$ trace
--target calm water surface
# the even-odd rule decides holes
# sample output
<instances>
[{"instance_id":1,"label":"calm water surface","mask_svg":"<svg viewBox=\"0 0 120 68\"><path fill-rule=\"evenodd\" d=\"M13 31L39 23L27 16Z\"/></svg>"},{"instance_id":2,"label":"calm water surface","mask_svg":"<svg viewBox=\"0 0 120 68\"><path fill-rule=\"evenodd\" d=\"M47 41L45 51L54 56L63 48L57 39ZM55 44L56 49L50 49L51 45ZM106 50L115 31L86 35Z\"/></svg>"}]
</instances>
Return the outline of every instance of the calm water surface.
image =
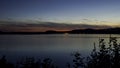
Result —
<instances>
[{"instance_id":1,"label":"calm water surface","mask_svg":"<svg viewBox=\"0 0 120 68\"><path fill-rule=\"evenodd\" d=\"M51 58L56 62L59 64L64 62L64 63L69 62L73 61L72 60L72 58L71 54L77 51L78 51L84 56L88 55L91 51L92 51L94 42L95 42L97 47L99 38L106 38L106 41L108 41L108 37L111 35L106 34L59 34L53 35L53 34L51 35L0 35L0 56L2 55L6 55L9 61L15 61L20 59L18 58L26 57L26 56L38 58L47 58L47 57ZM120 37L120 35L112 35L112 36L116 37ZM120 41L119 38L118 41Z\"/></svg>"}]
</instances>

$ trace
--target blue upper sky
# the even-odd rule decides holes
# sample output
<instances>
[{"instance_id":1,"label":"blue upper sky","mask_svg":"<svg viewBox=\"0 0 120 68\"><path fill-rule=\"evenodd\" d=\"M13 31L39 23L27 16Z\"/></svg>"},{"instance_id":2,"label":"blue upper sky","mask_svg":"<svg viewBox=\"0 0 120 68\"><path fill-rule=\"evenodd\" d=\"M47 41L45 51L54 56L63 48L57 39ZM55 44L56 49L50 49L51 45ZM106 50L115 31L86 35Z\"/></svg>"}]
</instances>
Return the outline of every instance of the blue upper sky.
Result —
<instances>
[{"instance_id":1,"label":"blue upper sky","mask_svg":"<svg viewBox=\"0 0 120 68\"><path fill-rule=\"evenodd\" d=\"M93 24L98 25L102 24L113 25L120 25L120 0L0 0L0 20L6 20L25 21L32 20L47 21L58 22L67 23L88 24Z\"/></svg>"}]
</instances>

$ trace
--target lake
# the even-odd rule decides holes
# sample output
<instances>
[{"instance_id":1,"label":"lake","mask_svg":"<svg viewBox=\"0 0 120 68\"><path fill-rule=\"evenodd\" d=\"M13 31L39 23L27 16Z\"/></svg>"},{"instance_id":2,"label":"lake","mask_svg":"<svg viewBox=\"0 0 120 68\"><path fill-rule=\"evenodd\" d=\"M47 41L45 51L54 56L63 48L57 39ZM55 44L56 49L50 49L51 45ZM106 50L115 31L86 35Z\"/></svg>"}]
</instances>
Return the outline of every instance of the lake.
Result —
<instances>
[{"instance_id":1,"label":"lake","mask_svg":"<svg viewBox=\"0 0 120 68\"><path fill-rule=\"evenodd\" d=\"M37 59L40 58L48 58L48 57L52 59L53 59L54 62L62 67L64 67L65 66L67 62L72 62L72 58L71 54L78 51L79 52L84 56L89 55L93 48L94 43L95 43L97 47L98 45L99 38L105 38L107 42L109 39L110 35L108 34L51 34L47 35L0 35L0 56L5 55L6 55L8 60L13 62L18 61L22 58L25 57L33 57ZM120 35L114 34L112 35L111 36L113 37L120 37ZM119 38L118 39L118 41L120 41Z\"/></svg>"}]
</instances>

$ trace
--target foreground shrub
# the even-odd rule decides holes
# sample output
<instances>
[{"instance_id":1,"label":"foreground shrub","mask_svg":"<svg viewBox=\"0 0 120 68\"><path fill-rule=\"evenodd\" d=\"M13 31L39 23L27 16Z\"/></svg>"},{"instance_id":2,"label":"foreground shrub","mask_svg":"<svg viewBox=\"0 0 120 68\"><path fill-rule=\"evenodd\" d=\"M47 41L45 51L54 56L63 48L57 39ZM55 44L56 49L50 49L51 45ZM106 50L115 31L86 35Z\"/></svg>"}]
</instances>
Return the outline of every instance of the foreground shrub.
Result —
<instances>
[{"instance_id":1,"label":"foreground shrub","mask_svg":"<svg viewBox=\"0 0 120 68\"><path fill-rule=\"evenodd\" d=\"M99 46L97 50L95 43L94 46L94 48L90 55L87 57L83 58L80 54L79 52L78 54L78 52L74 54L74 59L73 60L74 64L74 68L120 68L120 45L117 41L117 38L115 37L110 37L109 40L108 45L104 43L107 43L103 40L105 39L99 39Z\"/></svg>"}]
</instances>

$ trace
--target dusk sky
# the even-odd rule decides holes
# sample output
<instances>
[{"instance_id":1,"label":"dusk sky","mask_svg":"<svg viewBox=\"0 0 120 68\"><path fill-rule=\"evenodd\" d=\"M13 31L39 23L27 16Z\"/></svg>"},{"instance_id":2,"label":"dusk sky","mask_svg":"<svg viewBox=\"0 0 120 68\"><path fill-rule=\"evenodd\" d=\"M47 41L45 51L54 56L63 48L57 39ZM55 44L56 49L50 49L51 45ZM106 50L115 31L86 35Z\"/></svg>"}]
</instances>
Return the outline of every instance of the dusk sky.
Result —
<instances>
[{"instance_id":1,"label":"dusk sky","mask_svg":"<svg viewBox=\"0 0 120 68\"><path fill-rule=\"evenodd\" d=\"M96 25L106 25L114 27L115 26L120 26L120 0L0 0L0 24L10 24L10 22L12 22L16 24L19 23L19 25L22 21L22 24L25 23L37 24L42 22L46 23L47 22L61 23L68 24L79 24ZM0 28L3 29L5 28ZM8 22L5 22L6 21Z\"/></svg>"}]
</instances>

